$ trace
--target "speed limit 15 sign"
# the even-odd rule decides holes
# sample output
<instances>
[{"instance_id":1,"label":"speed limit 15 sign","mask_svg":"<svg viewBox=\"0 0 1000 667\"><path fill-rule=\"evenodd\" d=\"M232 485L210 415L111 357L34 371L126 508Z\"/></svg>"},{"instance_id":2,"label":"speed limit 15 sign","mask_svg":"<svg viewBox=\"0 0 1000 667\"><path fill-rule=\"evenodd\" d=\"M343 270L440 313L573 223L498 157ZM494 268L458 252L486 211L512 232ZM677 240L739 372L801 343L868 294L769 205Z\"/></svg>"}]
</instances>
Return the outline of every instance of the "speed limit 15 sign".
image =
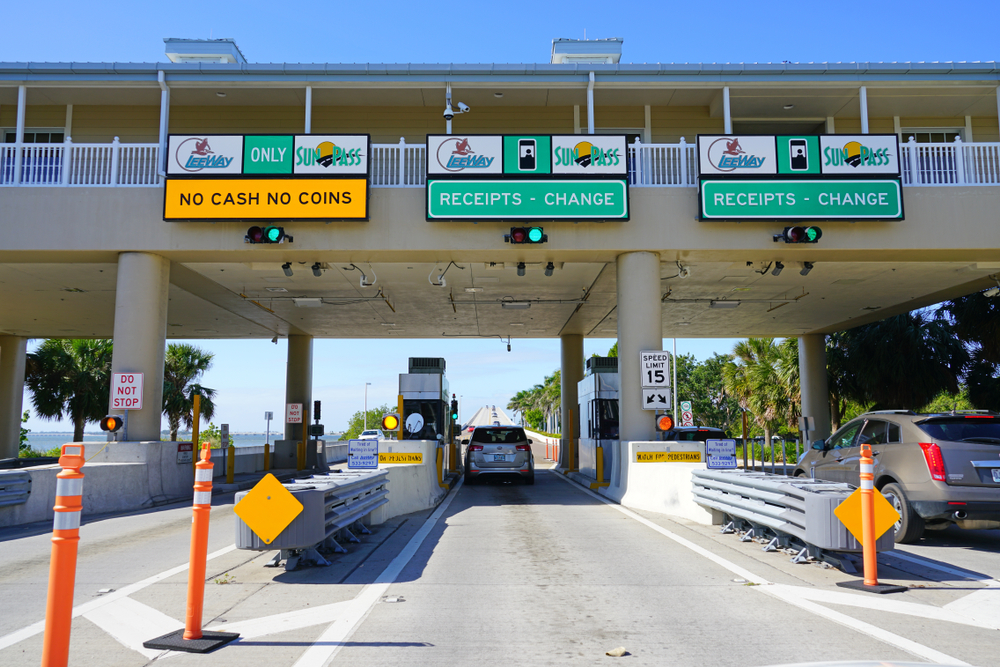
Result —
<instances>
[{"instance_id":1,"label":"speed limit 15 sign","mask_svg":"<svg viewBox=\"0 0 1000 667\"><path fill-rule=\"evenodd\" d=\"M669 370L669 362L670 356L666 351L640 351L640 370L643 388L658 388L671 386L671 378Z\"/></svg>"}]
</instances>

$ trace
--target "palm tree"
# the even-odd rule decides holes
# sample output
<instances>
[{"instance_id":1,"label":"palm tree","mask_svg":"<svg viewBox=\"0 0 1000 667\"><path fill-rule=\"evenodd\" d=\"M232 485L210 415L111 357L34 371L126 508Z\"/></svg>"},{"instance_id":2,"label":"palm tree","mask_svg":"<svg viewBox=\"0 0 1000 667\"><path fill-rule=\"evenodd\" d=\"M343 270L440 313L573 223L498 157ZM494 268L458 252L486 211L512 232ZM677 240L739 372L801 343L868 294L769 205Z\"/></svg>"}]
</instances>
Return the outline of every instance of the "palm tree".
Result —
<instances>
[{"instance_id":1,"label":"palm tree","mask_svg":"<svg viewBox=\"0 0 1000 667\"><path fill-rule=\"evenodd\" d=\"M211 399L216 395L215 390L200 385L196 382L211 366L214 355L189 344L168 344L165 359L163 393L163 414L167 417L170 431L170 439L176 441L179 428L182 421L190 429L193 425L193 394L201 394L200 413L207 421L214 416L214 404Z\"/></svg>"},{"instance_id":2,"label":"palm tree","mask_svg":"<svg viewBox=\"0 0 1000 667\"><path fill-rule=\"evenodd\" d=\"M106 415L109 401L113 345L111 340L101 339L46 339L34 352L27 355L25 383L32 394L32 402L37 415L47 419L62 419L65 415L74 423L73 441L82 441L84 428L88 422L97 422Z\"/></svg>"},{"instance_id":3,"label":"palm tree","mask_svg":"<svg viewBox=\"0 0 1000 667\"><path fill-rule=\"evenodd\" d=\"M977 293L945 302L938 312L939 319L946 319L952 324L956 336L968 346L971 356L963 375L970 402L978 409L1000 410L1000 379L997 372L1000 367L1000 299L987 297L981 293Z\"/></svg>"}]
</instances>

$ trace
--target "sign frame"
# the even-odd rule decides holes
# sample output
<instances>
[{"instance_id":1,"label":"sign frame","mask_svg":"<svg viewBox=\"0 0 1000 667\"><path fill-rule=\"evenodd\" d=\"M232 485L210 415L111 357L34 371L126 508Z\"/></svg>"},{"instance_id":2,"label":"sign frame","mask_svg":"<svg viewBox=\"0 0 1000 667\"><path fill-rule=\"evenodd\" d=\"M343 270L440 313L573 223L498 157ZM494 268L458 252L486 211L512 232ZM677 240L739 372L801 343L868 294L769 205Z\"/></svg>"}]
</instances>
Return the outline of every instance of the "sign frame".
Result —
<instances>
[{"instance_id":1,"label":"sign frame","mask_svg":"<svg viewBox=\"0 0 1000 667\"><path fill-rule=\"evenodd\" d=\"M672 388L672 383L671 366L672 360L669 352L662 350L644 350L640 352L640 369L641 387L644 389L653 389ZM663 369L665 377L664 381L654 382L652 373L660 369L657 367L649 367L648 364L662 361L664 365ZM649 382L646 379L646 373L651 373ZM653 358L659 355L663 355L663 359Z\"/></svg>"},{"instance_id":2,"label":"sign frame","mask_svg":"<svg viewBox=\"0 0 1000 667\"><path fill-rule=\"evenodd\" d=\"M117 372L112 374L111 393L111 410L141 410L143 406L144 373ZM126 396L134 397L138 396L138 405L132 406L115 405L116 397L116 393L120 393L122 389L127 387L132 389Z\"/></svg>"},{"instance_id":3,"label":"sign frame","mask_svg":"<svg viewBox=\"0 0 1000 667\"><path fill-rule=\"evenodd\" d=\"M647 410L666 410L670 408L672 404L671 402L672 394L670 387L661 387L657 388L642 388L642 409ZM660 396L665 398L665 402L661 403L651 404L647 400L652 396Z\"/></svg>"},{"instance_id":4,"label":"sign frame","mask_svg":"<svg viewBox=\"0 0 1000 667\"><path fill-rule=\"evenodd\" d=\"M301 403L286 403L285 422L287 424L299 424L303 423L303 409L304 405Z\"/></svg>"}]
</instances>

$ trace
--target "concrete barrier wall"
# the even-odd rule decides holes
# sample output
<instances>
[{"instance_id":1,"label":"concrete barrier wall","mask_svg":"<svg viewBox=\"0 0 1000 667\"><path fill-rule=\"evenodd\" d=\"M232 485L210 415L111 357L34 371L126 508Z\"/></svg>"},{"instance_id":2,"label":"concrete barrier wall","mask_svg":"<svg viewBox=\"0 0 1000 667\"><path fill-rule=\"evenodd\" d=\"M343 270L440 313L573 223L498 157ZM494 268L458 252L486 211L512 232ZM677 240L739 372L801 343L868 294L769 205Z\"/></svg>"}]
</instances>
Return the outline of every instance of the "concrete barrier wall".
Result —
<instances>
[{"instance_id":1,"label":"concrete barrier wall","mask_svg":"<svg viewBox=\"0 0 1000 667\"><path fill-rule=\"evenodd\" d=\"M558 461L558 449L560 445L560 439L546 436L525 428L526 435L532 440L532 451L537 461L545 459L547 450L549 460Z\"/></svg>"},{"instance_id":2,"label":"concrete barrier wall","mask_svg":"<svg viewBox=\"0 0 1000 667\"><path fill-rule=\"evenodd\" d=\"M620 456L615 461L621 472L612 470L611 485L598 491L624 506L676 516L708 525L713 525L712 513L695 503L692 491L691 470L706 469L704 443L693 442L632 441L619 443ZM637 462L636 454L640 452L646 453L665 452L700 452L702 463L666 462Z\"/></svg>"},{"instance_id":3,"label":"concrete barrier wall","mask_svg":"<svg viewBox=\"0 0 1000 667\"><path fill-rule=\"evenodd\" d=\"M384 463L379 465L379 470L387 470L389 475L389 502L371 514L373 523L380 523L392 517L428 509L437 505L448 490L439 486L436 463L438 445L437 441L425 440L416 440L390 441L380 441L379 449L380 453L421 453L423 463L415 464L396 464Z\"/></svg>"}]
</instances>

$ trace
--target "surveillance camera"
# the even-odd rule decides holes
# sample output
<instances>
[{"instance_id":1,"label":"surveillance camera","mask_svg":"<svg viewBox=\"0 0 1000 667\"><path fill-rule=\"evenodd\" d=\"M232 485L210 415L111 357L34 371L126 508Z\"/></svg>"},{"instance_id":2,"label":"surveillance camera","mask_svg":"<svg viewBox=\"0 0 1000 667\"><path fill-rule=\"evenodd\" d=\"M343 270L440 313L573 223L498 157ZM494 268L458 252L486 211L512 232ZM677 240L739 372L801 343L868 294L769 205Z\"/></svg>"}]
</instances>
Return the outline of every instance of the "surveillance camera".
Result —
<instances>
[{"instance_id":1,"label":"surveillance camera","mask_svg":"<svg viewBox=\"0 0 1000 667\"><path fill-rule=\"evenodd\" d=\"M461 102L458 102L457 104L460 113L463 113L471 111L471 108L467 105Z\"/></svg>"},{"instance_id":2,"label":"surveillance camera","mask_svg":"<svg viewBox=\"0 0 1000 667\"><path fill-rule=\"evenodd\" d=\"M445 120L448 121L452 120L455 114L450 104L447 104L443 114Z\"/></svg>"},{"instance_id":3,"label":"surveillance camera","mask_svg":"<svg viewBox=\"0 0 1000 667\"><path fill-rule=\"evenodd\" d=\"M679 270L678 275L681 279L685 279L689 277L691 272L689 267L683 267Z\"/></svg>"},{"instance_id":4,"label":"surveillance camera","mask_svg":"<svg viewBox=\"0 0 1000 667\"><path fill-rule=\"evenodd\" d=\"M989 297L991 298L1000 295L1000 287L993 287L984 291L983 294L985 297Z\"/></svg>"}]
</instances>

